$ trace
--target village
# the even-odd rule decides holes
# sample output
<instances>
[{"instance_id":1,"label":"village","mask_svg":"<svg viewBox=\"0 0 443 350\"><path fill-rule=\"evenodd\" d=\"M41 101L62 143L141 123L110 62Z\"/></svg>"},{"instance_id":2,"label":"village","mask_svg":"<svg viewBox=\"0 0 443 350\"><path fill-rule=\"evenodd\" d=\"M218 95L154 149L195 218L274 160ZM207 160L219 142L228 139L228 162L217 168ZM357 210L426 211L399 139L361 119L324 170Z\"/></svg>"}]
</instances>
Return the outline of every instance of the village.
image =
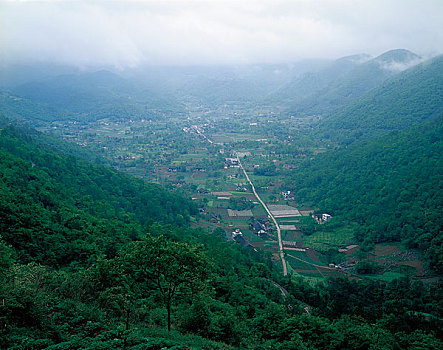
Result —
<instances>
[{"instance_id":1,"label":"village","mask_svg":"<svg viewBox=\"0 0 443 350\"><path fill-rule=\"evenodd\" d=\"M193 227L200 227L209 232L219 229L223 231L227 241L252 249L270 252L276 264L287 265L287 272L314 279L341 275L358 276L359 262L369 259L373 261L384 260L386 256L362 251L354 238L355 224L346 222L330 213L321 212L315 203L297 203L293 184L289 181L291 172L296 171L298 162L326 151L325 145L313 144L311 140L298 136L311 119L318 119L318 116L300 118L294 117L282 120L275 116L263 117L251 113L240 118L214 117L195 115L192 119L172 118L167 121L108 119L86 124L76 123L55 123L46 129L57 136L103 154L113 167L149 181L159 183L170 189L190 197L198 209L198 215L191 218ZM403 274L405 270L400 268L408 262L390 262L389 268L379 268L380 278L389 278ZM417 276L424 274L424 269L418 257L412 254L410 266ZM256 191L266 208L254 194L251 186L252 182ZM388 265L381 261L380 267ZM244 174L250 178L250 184Z\"/></svg>"}]
</instances>

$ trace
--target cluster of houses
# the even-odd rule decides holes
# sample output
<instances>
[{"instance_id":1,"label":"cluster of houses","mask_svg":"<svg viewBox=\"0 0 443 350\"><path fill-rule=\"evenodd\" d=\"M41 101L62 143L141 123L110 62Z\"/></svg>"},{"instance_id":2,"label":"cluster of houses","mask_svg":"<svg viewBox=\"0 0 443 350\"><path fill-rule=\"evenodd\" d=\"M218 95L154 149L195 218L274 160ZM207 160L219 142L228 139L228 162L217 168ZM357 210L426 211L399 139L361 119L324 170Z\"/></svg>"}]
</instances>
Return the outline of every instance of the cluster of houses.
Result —
<instances>
[{"instance_id":1,"label":"cluster of houses","mask_svg":"<svg viewBox=\"0 0 443 350\"><path fill-rule=\"evenodd\" d=\"M282 194L283 198L287 200L294 200L294 194L289 190L287 191L283 191Z\"/></svg>"},{"instance_id":2,"label":"cluster of houses","mask_svg":"<svg viewBox=\"0 0 443 350\"><path fill-rule=\"evenodd\" d=\"M249 242L244 239L243 234L239 229L235 229L232 233L231 236L232 238L230 239L236 242L245 247L252 247L252 246Z\"/></svg>"},{"instance_id":3,"label":"cluster of houses","mask_svg":"<svg viewBox=\"0 0 443 350\"><path fill-rule=\"evenodd\" d=\"M332 216L330 214L324 213L322 214L313 214L312 217L318 224L322 224L332 219Z\"/></svg>"},{"instance_id":4,"label":"cluster of houses","mask_svg":"<svg viewBox=\"0 0 443 350\"><path fill-rule=\"evenodd\" d=\"M231 168L238 168L240 167L239 162L237 158L225 158L225 164L224 168L226 169Z\"/></svg>"},{"instance_id":5,"label":"cluster of houses","mask_svg":"<svg viewBox=\"0 0 443 350\"><path fill-rule=\"evenodd\" d=\"M192 125L189 127L184 127L182 130L186 133L195 133L199 134L203 133L205 128L209 126L208 125L206 122L205 124L197 125Z\"/></svg>"},{"instance_id":6,"label":"cluster of houses","mask_svg":"<svg viewBox=\"0 0 443 350\"><path fill-rule=\"evenodd\" d=\"M349 260L344 262L337 265L332 263L328 265L329 268L333 268L336 269L341 270L344 272L348 272L347 270L351 269L353 267L357 264L358 260L355 258L353 258Z\"/></svg>"},{"instance_id":7,"label":"cluster of houses","mask_svg":"<svg viewBox=\"0 0 443 350\"><path fill-rule=\"evenodd\" d=\"M210 222L212 223L216 223L217 224L221 222L220 217L213 213L208 213L208 214L210 218Z\"/></svg>"},{"instance_id":8,"label":"cluster of houses","mask_svg":"<svg viewBox=\"0 0 443 350\"><path fill-rule=\"evenodd\" d=\"M236 191L239 192L249 192L248 186L249 185L245 182L241 183L235 183L236 187Z\"/></svg>"},{"instance_id":9,"label":"cluster of houses","mask_svg":"<svg viewBox=\"0 0 443 350\"><path fill-rule=\"evenodd\" d=\"M338 253L343 253L347 256L347 260L337 265L338 264L329 264L329 267L346 271L347 269L351 268L357 264L359 260L354 256L349 256L354 253L361 248L357 245L353 244L354 245L349 245L345 247L338 249Z\"/></svg>"},{"instance_id":10,"label":"cluster of houses","mask_svg":"<svg viewBox=\"0 0 443 350\"><path fill-rule=\"evenodd\" d=\"M262 236L267 235L267 234L271 229L270 221L267 217L263 219L256 220L252 222L251 222L249 226L252 232L258 236Z\"/></svg>"}]
</instances>

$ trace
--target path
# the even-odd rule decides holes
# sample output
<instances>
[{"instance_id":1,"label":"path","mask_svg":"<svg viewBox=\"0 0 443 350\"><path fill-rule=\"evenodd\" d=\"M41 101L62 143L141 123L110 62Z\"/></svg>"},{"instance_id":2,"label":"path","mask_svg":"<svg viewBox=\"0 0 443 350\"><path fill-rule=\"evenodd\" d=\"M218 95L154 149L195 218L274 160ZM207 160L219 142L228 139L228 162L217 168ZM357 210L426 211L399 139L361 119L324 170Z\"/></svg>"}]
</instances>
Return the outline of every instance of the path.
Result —
<instances>
[{"instance_id":1,"label":"path","mask_svg":"<svg viewBox=\"0 0 443 350\"><path fill-rule=\"evenodd\" d=\"M281 285L274 281L270 281L274 284L273 285L280 289L282 296L286 298L286 297L288 294L287 290L281 286Z\"/></svg>"},{"instance_id":2,"label":"path","mask_svg":"<svg viewBox=\"0 0 443 350\"><path fill-rule=\"evenodd\" d=\"M197 133L207 140L210 144L214 144L214 142L201 132L200 131L198 128L194 128L194 131L195 129Z\"/></svg>"},{"instance_id":3,"label":"path","mask_svg":"<svg viewBox=\"0 0 443 350\"><path fill-rule=\"evenodd\" d=\"M252 190L254 194L257 199L262 205L276 226L279 246L280 257L282 262L283 268L283 273L286 277L287 273L287 269L286 262L284 256L283 246L281 236L281 232L280 227L277 222L275 218L264 202L262 200L257 193L253 184L249 177L240 160L237 153L237 158L239 165L252 188Z\"/></svg>"},{"instance_id":4,"label":"path","mask_svg":"<svg viewBox=\"0 0 443 350\"><path fill-rule=\"evenodd\" d=\"M199 130L198 127L191 126L192 129L196 131L197 134L201 136L205 139L211 144L218 145L223 145L223 143L215 142L207 137L204 133Z\"/></svg>"},{"instance_id":5,"label":"path","mask_svg":"<svg viewBox=\"0 0 443 350\"><path fill-rule=\"evenodd\" d=\"M264 202L262 200L257 193L254 186L242 164L236 152L238 162L245 176L252 188L254 195L264 208L276 226L279 246L279 252L283 267L283 273L285 277L287 274L287 268L286 261L284 257L283 245L282 243L280 226L278 224L275 218ZM194 128L198 134L207 140L210 144L214 144L214 142L201 132L198 128Z\"/></svg>"},{"instance_id":6,"label":"path","mask_svg":"<svg viewBox=\"0 0 443 350\"><path fill-rule=\"evenodd\" d=\"M332 268L328 266L320 265L319 265L306 261L291 254L289 254L287 255L293 258L303 262L307 264L311 265L315 267L318 267L331 270L337 270L334 268Z\"/></svg>"}]
</instances>

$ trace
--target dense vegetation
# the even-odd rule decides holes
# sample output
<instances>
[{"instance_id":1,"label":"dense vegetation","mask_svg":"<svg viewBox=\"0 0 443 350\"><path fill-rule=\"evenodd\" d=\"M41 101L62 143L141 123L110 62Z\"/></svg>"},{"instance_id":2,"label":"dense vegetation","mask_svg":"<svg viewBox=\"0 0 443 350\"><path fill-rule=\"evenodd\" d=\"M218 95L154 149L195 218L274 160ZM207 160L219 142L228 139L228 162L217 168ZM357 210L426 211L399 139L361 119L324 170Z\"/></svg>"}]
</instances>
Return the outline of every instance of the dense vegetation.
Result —
<instances>
[{"instance_id":1,"label":"dense vegetation","mask_svg":"<svg viewBox=\"0 0 443 350\"><path fill-rule=\"evenodd\" d=\"M27 120L32 119L36 125L41 121L61 120L71 118L72 114L60 109L53 108L45 104L36 102L16 95L8 91L0 90L0 115L12 118Z\"/></svg>"},{"instance_id":2,"label":"dense vegetation","mask_svg":"<svg viewBox=\"0 0 443 350\"><path fill-rule=\"evenodd\" d=\"M73 74L66 74L54 77L48 77L28 82L11 88L14 93L24 98L27 103L32 102L51 111L57 111L59 116L53 112L46 116L44 120L57 120L69 118L81 121L86 121L96 120L108 117L145 118L157 118L161 115L172 111L178 115L181 105L172 99L161 97L148 86L129 81L118 75L107 71L98 71ZM26 113L26 106L14 104L14 109L22 109ZM34 117L41 117L42 113ZM31 117L27 113L25 117Z\"/></svg>"},{"instance_id":3,"label":"dense vegetation","mask_svg":"<svg viewBox=\"0 0 443 350\"><path fill-rule=\"evenodd\" d=\"M286 106L293 111L300 109L300 104L304 101L308 101L317 98L320 91L324 90L331 84L341 77L345 75L358 65L365 60L369 59L369 56L365 55L356 55L341 58L328 64L324 67L318 70L310 71L294 78L288 83L276 91L272 93L267 97L267 101L273 104Z\"/></svg>"},{"instance_id":4,"label":"dense vegetation","mask_svg":"<svg viewBox=\"0 0 443 350\"><path fill-rule=\"evenodd\" d=\"M134 179L107 168L93 165L71 155L66 156L57 152L37 133L25 135L14 127L6 127L1 130L0 147L0 188L0 226L3 238L16 249L22 261L44 263L57 267L85 261L94 260L98 253L113 254L120 244L138 236L143 225L149 225L153 220L165 223L184 225L195 210L192 204L180 197L167 192L159 186Z\"/></svg>"},{"instance_id":5,"label":"dense vegetation","mask_svg":"<svg viewBox=\"0 0 443 350\"><path fill-rule=\"evenodd\" d=\"M441 57L404 72L334 116L320 120L320 139L310 139L306 131L318 117L288 118L256 116L253 108L250 119L238 118L236 106L254 103L287 82L289 90L276 93L287 93L284 103L291 102L290 89L297 87L300 99L325 90L322 111L347 103L390 76L380 65L416 58L401 49L364 64L359 56L338 61L324 70L300 76L308 67L265 66L209 69L179 68L171 74L166 67L157 78L162 89L188 103L190 118L175 124L169 119L120 124L127 117L169 115L179 104L157 98L143 82L145 75L129 80L108 72L43 74L8 86L27 96L29 100L4 91L0 96L0 114L40 121L80 118L83 123L46 123L46 131L67 127L70 138L94 146L81 149L0 119L0 349L229 349L443 349L443 283L407 277L385 282L368 275L380 267L370 260L360 261L354 268L361 278L307 278L294 274L284 277L274 255L226 241L225 229L203 225L205 214L197 214L196 205L181 196L187 186L197 192L197 184L183 184L192 174L199 183L218 189L225 158L233 150L257 150L243 160L257 188L279 183L268 200L276 202L282 190L291 190L303 203L334 215L334 219L324 225L315 224L309 216L299 219L306 236L319 229L353 228L363 250L377 242L401 241L409 248L420 249L434 273L443 273L442 226L442 140ZM171 178L172 193L157 185L124 175L104 164L127 170L137 167L139 177L162 168ZM217 130L226 130L223 153L216 140L204 151L201 134L190 133L190 123L197 123L209 138L217 137ZM235 210L255 209L247 193L240 192L222 204ZM224 117L206 124L206 106L223 106L215 111ZM338 250L329 249L322 258L337 264ZM111 117L94 123L109 131L99 135L89 122L104 116ZM322 144L326 137L349 145L331 150L338 143ZM226 108L237 118L225 117ZM190 228L190 221L205 228ZM107 153L107 162L96 156ZM235 175L232 184L243 181ZM386 137L369 139L390 132Z\"/></svg>"},{"instance_id":6,"label":"dense vegetation","mask_svg":"<svg viewBox=\"0 0 443 350\"><path fill-rule=\"evenodd\" d=\"M131 244L112 259L101 259L88 268L77 272L53 271L41 265L13 263L10 249L2 244L2 264L4 271L1 293L6 303L0 308L2 320L1 348L24 349L121 349L196 348L217 349L232 346L256 349L369 349L374 346L385 349L439 349L441 345L441 321L434 315L441 315L442 286L424 287L422 283L405 279L385 285L377 282L360 282L337 279L315 288L300 280L294 282L271 271L272 266L269 260L248 250L228 245L215 234L211 235L185 230L173 232L157 227L152 227L154 234ZM272 281L278 281L285 289L285 298ZM183 241L203 242L204 246L189 245ZM168 324L172 324L172 332L166 333ZM309 313L303 310L309 305Z\"/></svg>"},{"instance_id":7,"label":"dense vegetation","mask_svg":"<svg viewBox=\"0 0 443 350\"><path fill-rule=\"evenodd\" d=\"M324 211L334 215L338 215L349 221L354 221L360 224L360 230L355 234L359 240L367 243L397 241L402 241L410 247L422 249L431 267L439 273L443 272L443 256L441 231L443 226L443 222L440 214L443 209L443 184L441 174L443 167L442 144L443 126L443 116L431 122L399 132L394 132L384 137L353 144L345 148L319 155L313 160L304 163L293 175L293 183L299 199L313 201Z\"/></svg>"},{"instance_id":8,"label":"dense vegetation","mask_svg":"<svg viewBox=\"0 0 443 350\"><path fill-rule=\"evenodd\" d=\"M371 137L380 136L392 130L400 130L436 117L443 113L443 57L439 56L409 69L399 74L379 87L368 92L358 100L346 106L321 122L320 129L323 136L348 144L363 137Z\"/></svg>"},{"instance_id":9,"label":"dense vegetation","mask_svg":"<svg viewBox=\"0 0 443 350\"><path fill-rule=\"evenodd\" d=\"M396 67L401 66L406 67L418 59L418 56L407 50L392 50L370 60L365 61L363 55L363 62L357 57L352 60L352 57L346 61L341 60L337 61L343 64L347 62L347 67L353 67L349 71L345 71L340 75L340 69L333 67L336 75L326 86L292 106L292 111L302 113L314 113L318 114L329 115L340 107L348 104L356 100L366 92L379 86L389 78L394 76L400 72Z\"/></svg>"},{"instance_id":10,"label":"dense vegetation","mask_svg":"<svg viewBox=\"0 0 443 350\"><path fill-rule=\"evenodd\" d=\"M193 209L188 202L158 186L138 181L56 150L38 134L8 126L1 129L1 184L0 299L0 347L7 349L120 349L199 348L214 349L234 347L261 349L368 349L374 347L389 349L439 349L442 345L441 325L443 286L439 284L427 286L418 281L405 279L386 284L380 282L333 279L314 286L294 277L283 277L269 255L226 242L224 232L217 230L211 233L186 228L186 219ZM154 221L174 224L165 226Z\"/></svg>"}]
</instances>

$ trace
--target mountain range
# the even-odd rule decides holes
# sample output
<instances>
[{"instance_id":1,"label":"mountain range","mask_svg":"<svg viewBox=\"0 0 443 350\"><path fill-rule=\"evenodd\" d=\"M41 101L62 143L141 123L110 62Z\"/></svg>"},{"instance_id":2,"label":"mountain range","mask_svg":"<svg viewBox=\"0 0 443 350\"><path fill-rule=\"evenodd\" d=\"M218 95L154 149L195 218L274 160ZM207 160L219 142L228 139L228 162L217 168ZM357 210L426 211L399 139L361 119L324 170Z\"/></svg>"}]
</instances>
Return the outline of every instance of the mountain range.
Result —
<instances>
[{"instance_id":1,"label":"mountain range","mask_svg":"<svg viewBox=\"0 0 443 350\"><path fill-rule=\"evenodd\" d=\"M150 118L186 114L186 110L204 107L209 110L223 106L227 112L240 108L252 110L261 109L283 115L293 114L297 115L320 114L325 117L331 116L341 108L354 102L371 90L381 87L383 83L423 61L418 55L406 50L391 50L375 58L362 54L345 57L334 61L314 60L286 64L241 66L195 67L142 67L119 71L107 69L82 71L55 65L53 71L47 66L36 66L34 70L29 67L12 66L0 69L0 82L3 113L31 118L28 110L33 108L38 111L34 117L45 120L58 119L95 120L107 117Z\"/></svg>"}]
</instances>

